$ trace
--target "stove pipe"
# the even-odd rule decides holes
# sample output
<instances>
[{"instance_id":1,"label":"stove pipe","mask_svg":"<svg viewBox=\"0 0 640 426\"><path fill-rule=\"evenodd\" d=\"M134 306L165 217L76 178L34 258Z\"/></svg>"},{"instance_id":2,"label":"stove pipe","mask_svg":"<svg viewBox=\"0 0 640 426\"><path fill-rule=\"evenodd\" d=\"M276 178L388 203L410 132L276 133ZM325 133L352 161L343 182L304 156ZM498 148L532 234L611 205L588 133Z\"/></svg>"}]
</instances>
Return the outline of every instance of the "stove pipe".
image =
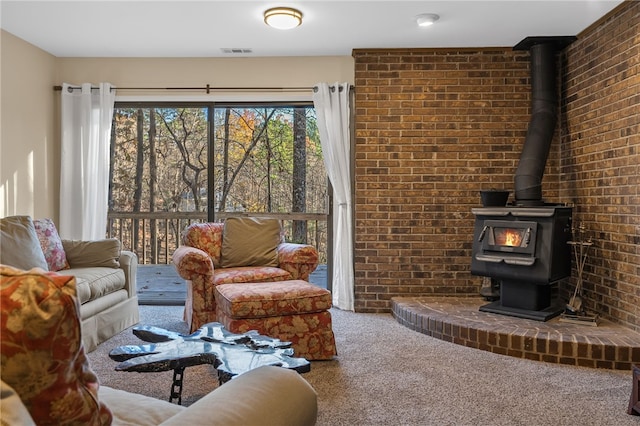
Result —
<instances>
[{"instance_id":1,"label":"stove pipe","mask_svg":"<svg viewBox=\"0 0 640 426\"><path fill-rule=\"evenodd\" d=\"M543 205L541 184L553 137L557 120L556 67L555 53L577 39L571 35L561 37L528 37L515 46L513 50L530 50L531 60L530 66L532 95L532 112L525 140L514 180L516 205Z\"/></svg>"}]
</instances>

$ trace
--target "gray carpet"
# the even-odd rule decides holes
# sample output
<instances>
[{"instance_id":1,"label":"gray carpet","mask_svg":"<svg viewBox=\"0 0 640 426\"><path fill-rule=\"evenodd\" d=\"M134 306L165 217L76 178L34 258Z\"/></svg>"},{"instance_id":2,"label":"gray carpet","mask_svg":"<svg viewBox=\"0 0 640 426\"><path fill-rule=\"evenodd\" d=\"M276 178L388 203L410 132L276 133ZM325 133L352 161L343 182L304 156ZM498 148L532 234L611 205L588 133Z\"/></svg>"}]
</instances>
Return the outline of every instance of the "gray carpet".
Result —
<instances>
[{"instance_id":1,"label":"gray carpet","mask_svg":"<svg viewBox=\"0 0 640 426\"><path fill-rule=\"evenodd\" d=\"M319 408L318 425L579 425L640 425L640 417L627 415L626 411L631 391L631 372L570 367L512 358L444 342L405 328L387 314L359 314L332 309L338 352L337 359L330 361L314 361L310 372L303 375L318 392ZM130 373L114 371L115 363L108 358L108 352L115 346L139 342L129 329L102 344L88 357L102 384L167 400L173 373ZM217 376L210 366L199 366L186 369L182 405L189 405L217 386ZM186 325L181 319L182 307L140 306L141 323L155 325L182 332L186 331Z\"/></svg>"}]
</instances>

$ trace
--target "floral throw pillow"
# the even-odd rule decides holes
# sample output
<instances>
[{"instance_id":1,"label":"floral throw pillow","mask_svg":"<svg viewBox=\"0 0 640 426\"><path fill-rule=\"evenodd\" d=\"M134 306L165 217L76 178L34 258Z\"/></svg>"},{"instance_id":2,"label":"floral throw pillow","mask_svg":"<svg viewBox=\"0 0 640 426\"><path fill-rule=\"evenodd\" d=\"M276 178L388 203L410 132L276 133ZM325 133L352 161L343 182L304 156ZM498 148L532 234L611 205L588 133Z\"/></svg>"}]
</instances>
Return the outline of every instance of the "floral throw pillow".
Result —
<instances>
[{"instance_id":1,"label":"floral throw pillow","mask_svg":"<svg viewBox=\"0 0 640 426\"><path fill-rule=\"evenodd\" d=\"M16 391L36 424L59 425L81 424L86 425L109 425L113 418L108 408L98 400L98 379L90 368L82 345L79 315L79 304L75 296L76 292L75 278L37 269L26 271L0 265L0 372L2 380Z\"/></svg>"},{"instance_id":2,"label":"floral throw pillow","mask_svg":"<svg viewBox=\"0 0 640 426\"><path fill-rule=\"evenodd\" d=\"M68 269L70 268L62 242L54 223L51 219L35 219L33 221L40 244L50 271L58 271Z\"/></svg>"}]
</instances>

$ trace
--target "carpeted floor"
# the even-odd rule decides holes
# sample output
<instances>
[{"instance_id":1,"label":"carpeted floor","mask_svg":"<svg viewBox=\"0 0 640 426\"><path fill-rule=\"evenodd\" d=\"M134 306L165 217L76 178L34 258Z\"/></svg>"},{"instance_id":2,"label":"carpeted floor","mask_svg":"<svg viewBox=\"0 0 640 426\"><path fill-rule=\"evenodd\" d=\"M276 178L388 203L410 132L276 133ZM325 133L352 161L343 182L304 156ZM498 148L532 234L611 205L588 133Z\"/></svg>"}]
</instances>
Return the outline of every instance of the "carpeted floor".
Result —
<instances>
[{"instance_id":1,"label":"carpeted floor","mask_svg":"<svg viewBox=\"0 0 640 426\"><path fill-rule=\"evenodd\" d=\"M319 410L318 425L563 425L580 426L627 425L640 426L640 418L625 414L631 391L631 372L571 367L512 358L444 342L410 330L397 323L389 314L359 314L332 309L338 356L333 361L314 361L310 372L303 375L318 392ZM140 343L129 329L102 344L88 357L102 384L168 400L173 373L130 373L114 371L115 363L108 358L108 352L115 346ZM217 386L217 376L210 366L199 366L186 369L182 404L189 405ZM140 306L141 323L158 326L181 332L186 332L186 324L181 320L182 306Z\"/></svg>"}]
</instances>

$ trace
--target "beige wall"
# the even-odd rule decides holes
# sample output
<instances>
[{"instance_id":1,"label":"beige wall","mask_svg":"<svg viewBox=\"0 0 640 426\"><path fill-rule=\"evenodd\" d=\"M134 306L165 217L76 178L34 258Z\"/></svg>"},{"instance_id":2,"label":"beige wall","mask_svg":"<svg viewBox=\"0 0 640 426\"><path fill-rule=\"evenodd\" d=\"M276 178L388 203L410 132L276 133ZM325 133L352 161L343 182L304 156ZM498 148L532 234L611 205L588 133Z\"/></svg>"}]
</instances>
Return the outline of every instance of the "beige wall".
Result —
<instances>
[{"instance_id":1,"label":"beige wall","mask_svg":"<svg viewBox=\"0 0 640 426\"><path fill-rule=\"evenodd\" d=\"M37 217L49 217L58 220L60 142L59 119L60 93L52 90L53 86L65 82L74 84L108 82L118 87L203 87L208 84L214 87L311 87L318 82L354 82L354 66L352 57L213 58L57 58L3 31L1 58L1 107L0 111L1 135L0 150L1 154L0 217L17 214L27 214ZM218 92L208 95L203 91L143 91L139 92L120 90L116 98L121 101L140 96L181 100L287 100L311 99L311 90L300 93L279 92L271 93Z\"/></svg>"},{"instance_id":2,"label":"beige wall","mask_svg":"<svg viewBox=\"0 0 640 426\"><path fill-rule=\"evenodd\" d=\"M59 151L55 141L58 137L57 124L54 118L54 109L55 97L51 87L55 81L56 58L45 52L2 30L0 34L0 98L0 217L18 214L25 214L37 217L50 216L57 212L59 179L58 175Z\"/></svg>"},{"instance_id":3,"label":"beige wall","mask_svg":"<svg viewBox=\"0 0 640 426\"><path fill-rule=\"evenodd\" d=\"M277 57L275 58L63 58L59 59L58 74L60 83L64 82L78 84L84 82L109 82L119 87L204 87L207 83L213 87L310 87L319 82L349 82L353 84L354 78L353 57ZM197 92L163 91L142 93L167 96L206 96L205 91ZM118 96L127 96L136 92L120 91ZM233 96L226 92L225 96Z\"/></svg>"}]
</instances>

